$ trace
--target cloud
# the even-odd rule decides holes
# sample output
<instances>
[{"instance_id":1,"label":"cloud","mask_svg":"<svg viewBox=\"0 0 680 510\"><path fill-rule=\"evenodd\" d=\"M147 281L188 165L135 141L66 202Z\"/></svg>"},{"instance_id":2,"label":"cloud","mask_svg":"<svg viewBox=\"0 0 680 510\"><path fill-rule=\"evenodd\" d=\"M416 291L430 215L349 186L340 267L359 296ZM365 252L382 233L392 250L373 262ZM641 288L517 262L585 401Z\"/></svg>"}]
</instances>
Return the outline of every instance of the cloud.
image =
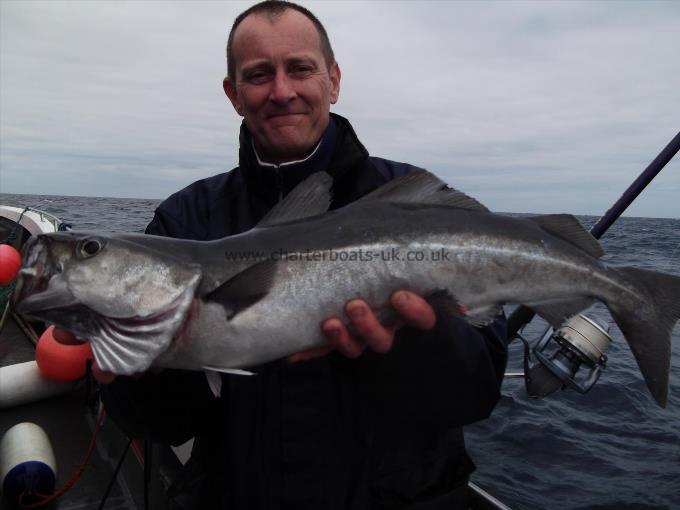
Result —
<instances>
[{"instance_id":1,"label":"cloud","mask_svg":"<svg viewBox=\"0 0 680 510\"><path fill-rule=\"evenodd\" d=\"M326 24L343 72L341 98L334 110L350 119L370 153L427 167L486 203L493 211L602 213L678 131L680 76L678 59L680 8L673 2L349 2L306 3ZM231 22L250 2L2 2L0 10L0 192L164 197L196 179L227 170L236 164L239 119L233 112L220 87L225 72L224 45ZM679 217L680 174L674 160L626 214Z\"/></svg>"}]
</instances>

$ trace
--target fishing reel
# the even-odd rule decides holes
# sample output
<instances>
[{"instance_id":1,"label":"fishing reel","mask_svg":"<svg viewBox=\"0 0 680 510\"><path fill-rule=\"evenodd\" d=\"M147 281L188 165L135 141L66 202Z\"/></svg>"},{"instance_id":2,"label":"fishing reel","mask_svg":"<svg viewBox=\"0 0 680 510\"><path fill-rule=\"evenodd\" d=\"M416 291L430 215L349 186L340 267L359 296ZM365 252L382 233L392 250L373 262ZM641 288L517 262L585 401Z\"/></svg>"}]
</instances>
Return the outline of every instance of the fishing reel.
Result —
<instances>
[{"instance_id":1,"label":"fishing reel","mask_svg":"<svg viewBox=\"0 0 680 510\"><path fill-rule=\"evenodd\" d=\"M591 318L579 314L570 318L557 330L548 327L541 339L531 350L526 339L520 337L525 344L524 355L524 375L527 392L531 398L542 398L558 389L567 387L584 394L588 392L598 380L602 372L606 367L607 357L605 353L612 340L609 334L609 325L597 318ZM532 360L531 351L532 351L536 361Z\"/></svg>"}]
</instances>

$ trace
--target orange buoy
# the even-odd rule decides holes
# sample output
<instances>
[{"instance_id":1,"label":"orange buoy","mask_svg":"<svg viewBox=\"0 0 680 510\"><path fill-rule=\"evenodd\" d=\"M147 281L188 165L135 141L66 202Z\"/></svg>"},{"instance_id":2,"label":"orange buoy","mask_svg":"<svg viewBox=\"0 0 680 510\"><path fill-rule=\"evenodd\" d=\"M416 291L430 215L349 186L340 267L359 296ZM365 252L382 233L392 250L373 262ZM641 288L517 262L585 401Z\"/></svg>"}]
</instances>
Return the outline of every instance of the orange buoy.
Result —
<instances>
[{"instance_id":1,"label":"orange buoy","mask_svg":"<svg viewBox=\"0 0 680 510\"><path fill-rule=\"evenodd\" d=\"M18 251L10 245L6 244L0 244L0 285L6 285L10 283L14 280L21 265L21 257Z\"/></svg>"},{"instance_id":2,"label":"orange buoy","mask_svg":"<svg viewBox=\"0 0 680 510\"><path fill-rule=\"evenodd\" d=\"M63 344L56 341L53 335L54 326L49 326L40 337L36 350L36 362L40 371L45 377L58 381L64 382L77 380L85 376L87 360L93 358L93 354L89 343L73 344Z\"/></svg>"}]
</instances>

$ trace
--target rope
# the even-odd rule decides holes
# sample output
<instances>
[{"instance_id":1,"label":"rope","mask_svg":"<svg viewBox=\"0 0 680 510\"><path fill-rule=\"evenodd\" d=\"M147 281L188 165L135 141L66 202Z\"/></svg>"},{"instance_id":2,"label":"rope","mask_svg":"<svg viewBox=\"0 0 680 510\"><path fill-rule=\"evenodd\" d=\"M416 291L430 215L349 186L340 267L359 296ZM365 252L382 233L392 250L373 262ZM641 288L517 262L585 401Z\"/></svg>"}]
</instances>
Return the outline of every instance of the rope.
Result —
<instances>
[{"instance_id":1,"label":"rope","mask_svg":"<svg viewBox=\"0 0 680 510\"><path fill-rule=\"evenodd\" d=\"M9 298L14 288L14 284L9 284L11 285L0 287L0 305L3 309L2 315L0 318L0 332L3 329L6 319L9 314L10 303Z\"/></svg>"},{"instance_id":2,"label":"rope","mask_svg":"<svg viewBox=\"0 0 680 510\"><path fill-rule=\"evenodd\" d=\"M104 506L112 488L117 478L117 476L122 466L124 460L133 440L130 438L127 443L120 457L117 465L115 469L107 487L104 495L97 510L103 510Z\"/></svg>"}]
</instances>

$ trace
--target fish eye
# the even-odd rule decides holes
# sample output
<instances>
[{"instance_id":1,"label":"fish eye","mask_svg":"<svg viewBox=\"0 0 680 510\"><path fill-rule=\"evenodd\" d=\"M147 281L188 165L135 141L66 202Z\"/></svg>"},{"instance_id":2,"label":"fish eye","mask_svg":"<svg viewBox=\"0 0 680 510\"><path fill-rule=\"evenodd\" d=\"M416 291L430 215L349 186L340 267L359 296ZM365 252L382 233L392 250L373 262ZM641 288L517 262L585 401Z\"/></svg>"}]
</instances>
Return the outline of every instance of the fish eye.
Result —
<instances>
[{"instance_id":1,"label":"fish eye","mask_svg":"<svg viewBox=\"0 0 680 510\"><path fill-rule=\"evenodd\" d=\"M102 248L102 244L99 240L93 239L89 239L82 242L79 248L79 255L84 258L92 257L98 253Z\"/></svg>"}]
</instances>

